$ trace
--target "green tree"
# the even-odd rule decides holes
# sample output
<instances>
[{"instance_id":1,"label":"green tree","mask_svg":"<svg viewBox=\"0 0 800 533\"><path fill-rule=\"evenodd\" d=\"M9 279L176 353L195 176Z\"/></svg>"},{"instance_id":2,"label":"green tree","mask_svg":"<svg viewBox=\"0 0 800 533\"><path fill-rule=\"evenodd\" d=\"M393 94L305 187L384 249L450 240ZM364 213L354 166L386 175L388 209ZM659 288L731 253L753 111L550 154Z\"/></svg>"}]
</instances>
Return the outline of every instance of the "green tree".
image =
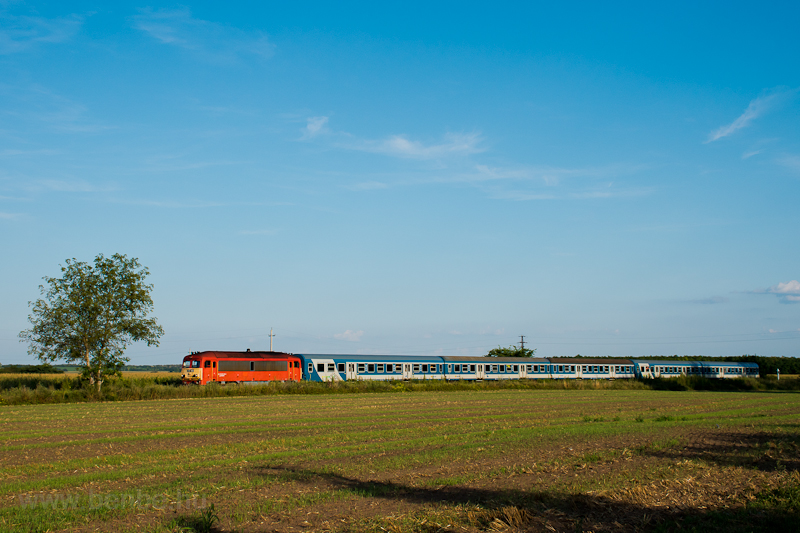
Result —
<instances>
[{"instance_id":1,"label":"green tree","mask_svg":"<svg viewBox=\"0 0 800 533\"><path fill-rule=\"evenodd\" d=\"M486 357L532 357L535 353L536 349L519 348L513 345L506 348L504 347L498 347L491 350L487 353Z\"/></svg>"},{"instance_id":2,"label":"green tree","mask_svg":"<svg viewBox=\"0 0 800 533\"><path fill-rule=\"evenodd\" d=\"M19 333L20 340L29 342L28 352L44 362L62 360L84 366L83 374L99 391L104 379L117 374L128 359L122 355L126 347L133 342L144 341L150 346L158 346L163 330L156 320L147 316L154 308L150 293L153 287L144 282L150 272L135 259L118 254L106 259L101 253L94 259L94 265L72 259L66 260L66 266L61 266L62 278L44 277L46 284L39 287L42 298L28 304L33 308L29 318L32 327Z\"/></svg>"}]
</instances>

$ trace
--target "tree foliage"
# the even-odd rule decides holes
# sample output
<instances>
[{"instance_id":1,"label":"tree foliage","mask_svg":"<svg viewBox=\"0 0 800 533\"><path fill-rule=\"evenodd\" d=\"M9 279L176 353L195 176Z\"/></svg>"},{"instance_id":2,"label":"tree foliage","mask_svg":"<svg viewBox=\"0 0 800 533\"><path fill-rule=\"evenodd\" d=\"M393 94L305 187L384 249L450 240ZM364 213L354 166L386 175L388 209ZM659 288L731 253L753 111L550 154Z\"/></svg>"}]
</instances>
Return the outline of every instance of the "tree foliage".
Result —
<instances>
[{"instance_id":1,"label":"tree foliage","mask_svg":"<svg viewBox=\"0 0 800 533\"><path fill-rule=\"evenodd\" d=\"M535 353L536 349L519 348L513 345L508 347L498 347L491 350L487 353L486 357L532 357Z\"/></svg>"},{"instance_id":2,"label":"tree foliage","mask_svg":"<svg viewBox=\"0 0 800 533\"><path fill-rule=\"evenodd\" d=\"M33 308L29 318L32 327L19 333L21 341L29 342L28 353L36 356L43 362L61 360L82 364L84 375L99 391L104 379L117 374L128 359L123 356L125 348L133 342L144 341L150 346L158 346L158 340L163 333L155 318L148 318L154 307L150 293L153 287L144 281L150 272L136 259L117 254L107 259L101 254L94 259L94 265L72 259L66 260L66 266L61 266L62 278L43 277L46 283L39 287L42 298L28 304Z\"/></svg>"}]
</instances>

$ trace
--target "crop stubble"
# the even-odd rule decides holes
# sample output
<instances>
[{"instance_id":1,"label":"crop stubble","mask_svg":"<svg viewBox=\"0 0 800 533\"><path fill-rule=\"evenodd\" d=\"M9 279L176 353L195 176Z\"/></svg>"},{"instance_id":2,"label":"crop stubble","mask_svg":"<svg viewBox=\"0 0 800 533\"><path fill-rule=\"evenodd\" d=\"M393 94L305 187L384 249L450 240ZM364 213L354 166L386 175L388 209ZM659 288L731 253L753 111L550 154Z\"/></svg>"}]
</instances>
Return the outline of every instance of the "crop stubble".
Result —
<instances>
[{"instance_id":1,"label":"crop stubble","mask_svg":"<svg viewBox=\"0 0 800 533\"><path fill-rule=\"evenodd\" d=\"M217 527L226 531L387 531L646 530L656 526L668 529L694 523L748 528L749 515L740 512L765 491L797 485L800 403L796 394L627 391L509 391L251 397L0 407L0 529L12 531L82 530L91 531L178 531L198 515L197 503L213 504L221 520ZM140 501L119 503L134 493Z\"/></svg>"}]
</instances>

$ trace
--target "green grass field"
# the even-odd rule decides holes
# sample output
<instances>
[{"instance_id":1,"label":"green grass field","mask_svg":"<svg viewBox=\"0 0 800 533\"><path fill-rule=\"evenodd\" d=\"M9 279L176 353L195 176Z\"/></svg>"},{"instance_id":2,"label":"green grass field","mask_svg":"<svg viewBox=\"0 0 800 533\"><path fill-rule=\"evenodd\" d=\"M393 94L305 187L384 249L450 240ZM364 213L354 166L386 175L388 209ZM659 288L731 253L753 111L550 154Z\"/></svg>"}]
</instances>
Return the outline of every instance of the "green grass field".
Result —
<instances>
[{"instance_id":1,"label":"green grass field","mask_svg":"<svg viewBox=\"0 0 800 533\"><path fill-rule=\"evenodd\" d=\"M0 530L12 532L49 531L403 531L621 530L687 530L766 531L800 523L799 459L800 396L791 393L683 392L640 390L469 390L339 395L299 395L9 406L0 406Z\"/></svg>"}]
</instances>

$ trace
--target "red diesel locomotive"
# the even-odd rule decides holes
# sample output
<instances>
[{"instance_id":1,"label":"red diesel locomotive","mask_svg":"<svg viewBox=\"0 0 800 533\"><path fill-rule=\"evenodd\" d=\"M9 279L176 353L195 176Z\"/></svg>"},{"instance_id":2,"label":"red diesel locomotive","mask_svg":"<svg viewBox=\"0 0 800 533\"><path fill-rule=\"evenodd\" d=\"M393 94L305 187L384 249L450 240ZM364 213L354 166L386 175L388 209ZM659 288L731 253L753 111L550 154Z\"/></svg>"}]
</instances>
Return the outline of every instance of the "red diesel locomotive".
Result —
<instances>
[{"instance_id":1,"label":"red diesel locomotive","mask_svg":"<svg viewBox=\"0 0 800 533\"><path fill-rule=\"evenodd\" d=\"M209 351L193 353L184 357L181 375L184 384L200 384L204 385L213 382L224 383L261 383L273 381L300 381L302 376L301 359L290 354L279 352L229 352Z\"/></svg>"}]
</instances>

